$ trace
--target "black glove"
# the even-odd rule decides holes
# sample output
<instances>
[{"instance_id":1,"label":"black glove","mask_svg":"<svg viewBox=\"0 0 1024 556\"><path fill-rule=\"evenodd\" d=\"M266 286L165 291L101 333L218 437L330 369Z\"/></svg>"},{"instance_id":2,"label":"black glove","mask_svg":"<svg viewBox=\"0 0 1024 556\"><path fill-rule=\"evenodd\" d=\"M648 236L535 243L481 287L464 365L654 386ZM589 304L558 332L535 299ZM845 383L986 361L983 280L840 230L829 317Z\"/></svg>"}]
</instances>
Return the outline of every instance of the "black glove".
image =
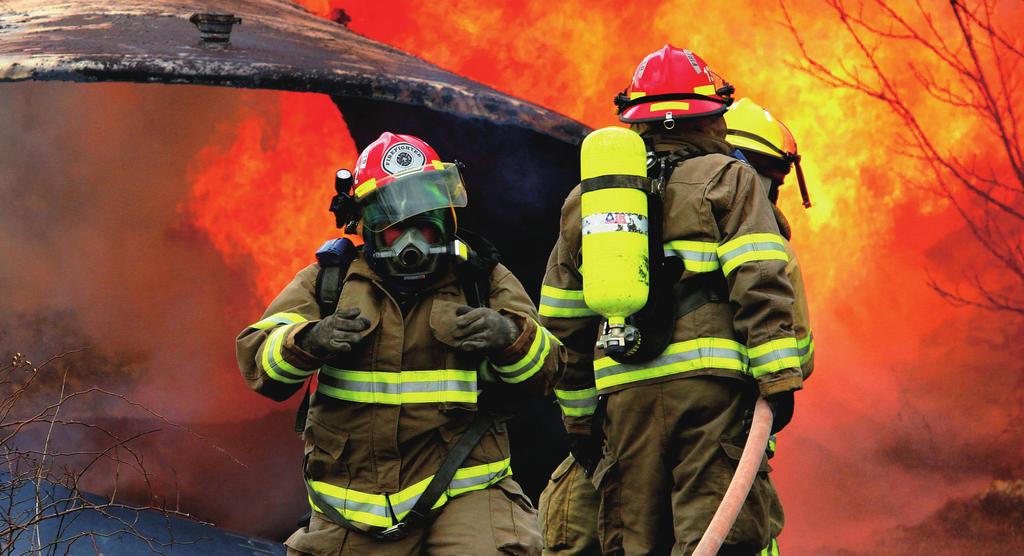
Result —
<instances>
[{"instance_id":1,"label":"black glove","mask_svg":"<svg viewBox=\"0 0 1024 556\"><path fill-rule=\"evenodd\" d=\"M788 391L767 397L767 400L773 412L773 420L771 434L776 434L789 424L793 417L795 406L794 391Z\"/></svg>"},{"instance_id":2,"label":"black glove","mask_svg":"<svg viewBox=\"0 0 1024 556\"><path fill-rule=\"evenodd\" d=\"M500 351L510 346L519 336L520 332L517 325L509 318L492 309L484 307L474 308L467 306L456 307L455 329L452 336L458 343L460 349L471 352L475 351L494 352Z\"/></svg>"},{"instance_id":3,"label":"black glove","mask_svg":"<svg viewBox=\"0 0 1024 556\"><path fill-rule=\"evenodd\" d=\"M312 328L308 327L302 331L297 339L299 345L302 349L319 358L326 358L334 354L347 352L351 351L352 347L362 339L358 333L368 329L370 325L369 320L363 317L358 317L361 309L355 308L345 309L339 308L332 314L319 321Z\"/></svg>"},{"instance_id":4,"label":"black glove","mask_svg":"<svg viewBox=\"0 0 1024 556\"><path fill-rule=\"evenodd\" d=\"M579 434L569 433L569 450L577 462L582 466L587 477L591 477L597 465L602 458L602 443L601 439L593 434Z\"/></svg>"}]
</instances>

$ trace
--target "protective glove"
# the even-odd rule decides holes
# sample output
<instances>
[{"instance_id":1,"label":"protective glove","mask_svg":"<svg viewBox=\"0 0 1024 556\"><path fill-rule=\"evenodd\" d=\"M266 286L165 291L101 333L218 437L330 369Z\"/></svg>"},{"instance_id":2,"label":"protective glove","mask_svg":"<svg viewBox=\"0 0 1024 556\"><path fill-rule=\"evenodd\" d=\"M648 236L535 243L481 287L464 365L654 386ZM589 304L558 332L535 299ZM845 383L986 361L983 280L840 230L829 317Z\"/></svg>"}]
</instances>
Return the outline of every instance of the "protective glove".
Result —
<instances>
[{"instance_id":1,"label":"protective glove","mask_svg":"<svg viewBox=\"0 0 1024 556\"><path fill-rule=\"evenodd\" d=\"M302 349L319 358L327 358L332 355L351 351L352 347L362 339L359 333L368 329L370 325L369 320L363 317L358 317L361 309L355 308L338 308L334 313L321 320L314 325L301 331L298 338L298 344Z\"/></svg>"},{"instance_id":2,"label":"protective glove","mask_svg":"<svg viewBox=\"0 0 1024 556\"><path fill-rule=\"evenodd\" d=\"M510 346L520 336L520 331L517 325L509 318L492 309L484 307L473 308L468 306L460 306L455 309L456 316L453 337L458 343L458 348L469 352L480 351L491 353L500 351Z\"/></svg>"},{"instance_id":3,"label":"protective glove","mask_svg":"<svg viewBox=\"0 0 1024 556\"><path fill-rule=\"evenodd\" d=\"M792 419L795 408L795 399L793 390L777 394L768 397L767 400L773 412L773 420L771 434L776 434L789 424Z\"/></svg>"},{"instance_id":4,"label":"protective glove","mask_svg":"<svg viewBox=\"0 0 1024 556\"><path fill-rule=\"evenodd\" d=\"M597 465L602 458L602 439L592 434L569 433L569 451L584 470L586 477L591 477Z\"/></svg>"}]
</instances>

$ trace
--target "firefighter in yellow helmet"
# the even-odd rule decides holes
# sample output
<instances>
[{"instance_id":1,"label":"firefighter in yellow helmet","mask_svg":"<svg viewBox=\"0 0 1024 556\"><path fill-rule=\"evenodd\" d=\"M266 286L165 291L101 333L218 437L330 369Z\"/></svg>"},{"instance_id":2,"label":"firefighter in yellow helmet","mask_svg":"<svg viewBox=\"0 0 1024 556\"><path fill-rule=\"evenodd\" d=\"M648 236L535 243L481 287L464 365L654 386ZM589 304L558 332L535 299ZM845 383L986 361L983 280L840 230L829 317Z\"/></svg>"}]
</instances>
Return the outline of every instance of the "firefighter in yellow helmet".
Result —
<instances>
[{"instance_id":1,"label":"firefighter in yellow helmet","mask_svg":"<svg viewBox=\"0 0 1024 556\"><path fill-rule=\"evenodd\" d=\"M606 354L593 343L605 324L588 305L581 272L581 188L573 189L562 208L561 233L549 259L541 293L541 322L565 343L570 358L563 379L554 387L570 439L570 451L598 489L599 509L595 522L601 551L606 554L692 554L729 485L746 436L745 422L758 395L768 398L777 410L776 429L785 425L786 408L803 379L793 314L794 292L785 270L789 257L770 202L754 169L732 156L735 149L725 141L726 125L722 116L731 102L732 87L721 81L694 52L667 46L640 62L630 87L616 98L621 119L642 135L651 154L649 175L665 183L658 199L664 217L659 231L663 261L651 267L651 290L647 305L636 317L641 339L667 333L667 346L650 359L631 361ZM720 555L750 556L771 548L784 523L781 504L767 473L759 473ZM572 506L584 489L571 490L561 499L547 492L544 503L549 522L544 524L546 545L553 555L575 542L571 536L594 525L563 524L561 515L577 515ZM668 323L644 330L645 310L657 315L669 306ZM581 481L578 469L568 462L559 469L561 480ZM669 283L668 295L653 286L659 280Z\"/></svg>"},{"instance_id":2,"label":"firefighter in yellow helmet","mask_svg":"<svg viewBox=\"0 0 1024 556\"><path fill-rule=\"evenodd\" d=\"M732 104L724 115L727 128L727 141L739 150L733 155L748 161L757 172L760 184L772 203L777 223L784 238L789 260L786 266L786 273L794 287L794 327L804 379L812 374L814 363L814 349L803 279L795 252L789 242L791 231L788 221L777 205L779 189L795 166L804 206L810 207L810 201L799 164L800 158L794 137L786 126L751 100L744 98ZM545 556L583 556L600 552L597 530L599 495L583 469L571 453L552 474L548 487L541 494L539 514ZM778 541L773 539L757 556L780 556ZM774 455L776 440L773 435L769 445L769 458Z\"/></svg>"},{"instance_id":3,"label":"firefighter in yellow helmet","mask_svg":"<svg viewBox=\"0 0 1024 556\"><path fill-rule=\"evenodd\" d=\"M468 203L458 166L443 162L431 146L415 136L384 133L360 154L350 187L341 187L332 207L341 222L357 221L365 244L360 249L342 239L330 241L317 253L318 262L302 269L259 319L239 334L236 349L243 376L253 390L278 401L292 396L314 374L318 375L303 433L305 449L302 472L312 511L311 520L287 539L288 555L361 555L540 554L534 508L511 475L508 431L488 397L509 401L532 392L537 395L561 372L565 356L562 346L537 321L536 309L519 282L478 237L476 243L455 226L454 209Z\"/></svg>"}]
</instances>

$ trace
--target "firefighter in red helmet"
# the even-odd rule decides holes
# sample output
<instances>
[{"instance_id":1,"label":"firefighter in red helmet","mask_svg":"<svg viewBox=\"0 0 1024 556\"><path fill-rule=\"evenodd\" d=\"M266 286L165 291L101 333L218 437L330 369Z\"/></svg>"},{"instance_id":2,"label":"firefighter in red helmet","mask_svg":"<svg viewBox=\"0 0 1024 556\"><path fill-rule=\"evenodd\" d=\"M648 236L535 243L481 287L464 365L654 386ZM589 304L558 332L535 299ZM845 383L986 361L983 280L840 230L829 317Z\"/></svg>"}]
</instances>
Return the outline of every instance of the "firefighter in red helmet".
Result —
<instances>
[{"instance_id":1,"label":"firefighter in red helmet","mask_svg":"<svg viewBox=\"0 0 1024 556\"><path fill-rule=\"evenodd\" d=\"M634 316L642 339L667 333L666 347L641 361L603 352L594 342L604 323L587 305L581 274L581 189L575 187L563 205L560 237L551 253L543 283L540 310L543 325L562 340L568 351L568 367L555 389L570 439L570 450L597 487L600 504L597 528L603 554L692 554L728 487L747 435L746 424L757 396L767 397L782 418L791 412L793 392L802 387L801 361L793 326L793 288L785 273L788 256L771 205L754 169L731 155L723 115L732 101L733 87L721 80L695 52L667 46L647 56L636 69L631 85L615 98L620 119L641 135L648 147L649 176L661 187L652 192L663 213L659 262L651 265L651 291L647 306ZM759 475L720 554L750 556L760 553L782 529L782 507L765 468ZM669 300L667 321L652 317L666 312L649 299ZM787 419L778 418L774 430L784 427ZM667 284L665 292L655 291L655 283Z\"/></svg>"},{"instance_id":2,"label":"firefighter in red helmet","mask_svg":"<svg viewBox=\"0 0 1024 556\"><path fill-rule=\"evenodd\" d=\"M287 399L314 374L318 375L304 424L305 457L302 472L312 511L310 522L286 540L289 555L539 554L535 510L511 475L508 431L489 400L539 394L564 368L564 348L539 323L535 308L517 279L494 256L494 249L456 229L455 210L468 202L458 165L444 162L427 143L413 136L384 133L360 154L350 187L342 187L331 209L361 233L365 244L359 249L346 240L329 240L317 254L318 262L302 270L270 305L261 319L243 330L237 341L238 362L249 387L275 400Z\"/></svg>"}]
</instances>

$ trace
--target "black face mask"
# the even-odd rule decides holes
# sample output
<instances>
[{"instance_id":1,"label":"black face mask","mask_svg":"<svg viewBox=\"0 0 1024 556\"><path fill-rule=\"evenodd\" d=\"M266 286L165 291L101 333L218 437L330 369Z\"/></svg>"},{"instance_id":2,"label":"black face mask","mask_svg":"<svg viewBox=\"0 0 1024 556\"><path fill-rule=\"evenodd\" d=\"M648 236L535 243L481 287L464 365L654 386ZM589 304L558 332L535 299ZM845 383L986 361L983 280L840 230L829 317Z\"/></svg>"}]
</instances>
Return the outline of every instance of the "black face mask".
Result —
<instances>
[{"instance_id":1,"label":"black face mask","mask_svg":"<svg viewBox=\"0 0 1024 556\"><path fill-rule=\"evenodd\" d=\"M385 280L409 288L418 288L431 282L443 270L442 259L449 251L452 238L445 211L431 211L410 218L395 227L378 232L364 231L365 251L369 265Z\"/></svg>"}]
</instances>

